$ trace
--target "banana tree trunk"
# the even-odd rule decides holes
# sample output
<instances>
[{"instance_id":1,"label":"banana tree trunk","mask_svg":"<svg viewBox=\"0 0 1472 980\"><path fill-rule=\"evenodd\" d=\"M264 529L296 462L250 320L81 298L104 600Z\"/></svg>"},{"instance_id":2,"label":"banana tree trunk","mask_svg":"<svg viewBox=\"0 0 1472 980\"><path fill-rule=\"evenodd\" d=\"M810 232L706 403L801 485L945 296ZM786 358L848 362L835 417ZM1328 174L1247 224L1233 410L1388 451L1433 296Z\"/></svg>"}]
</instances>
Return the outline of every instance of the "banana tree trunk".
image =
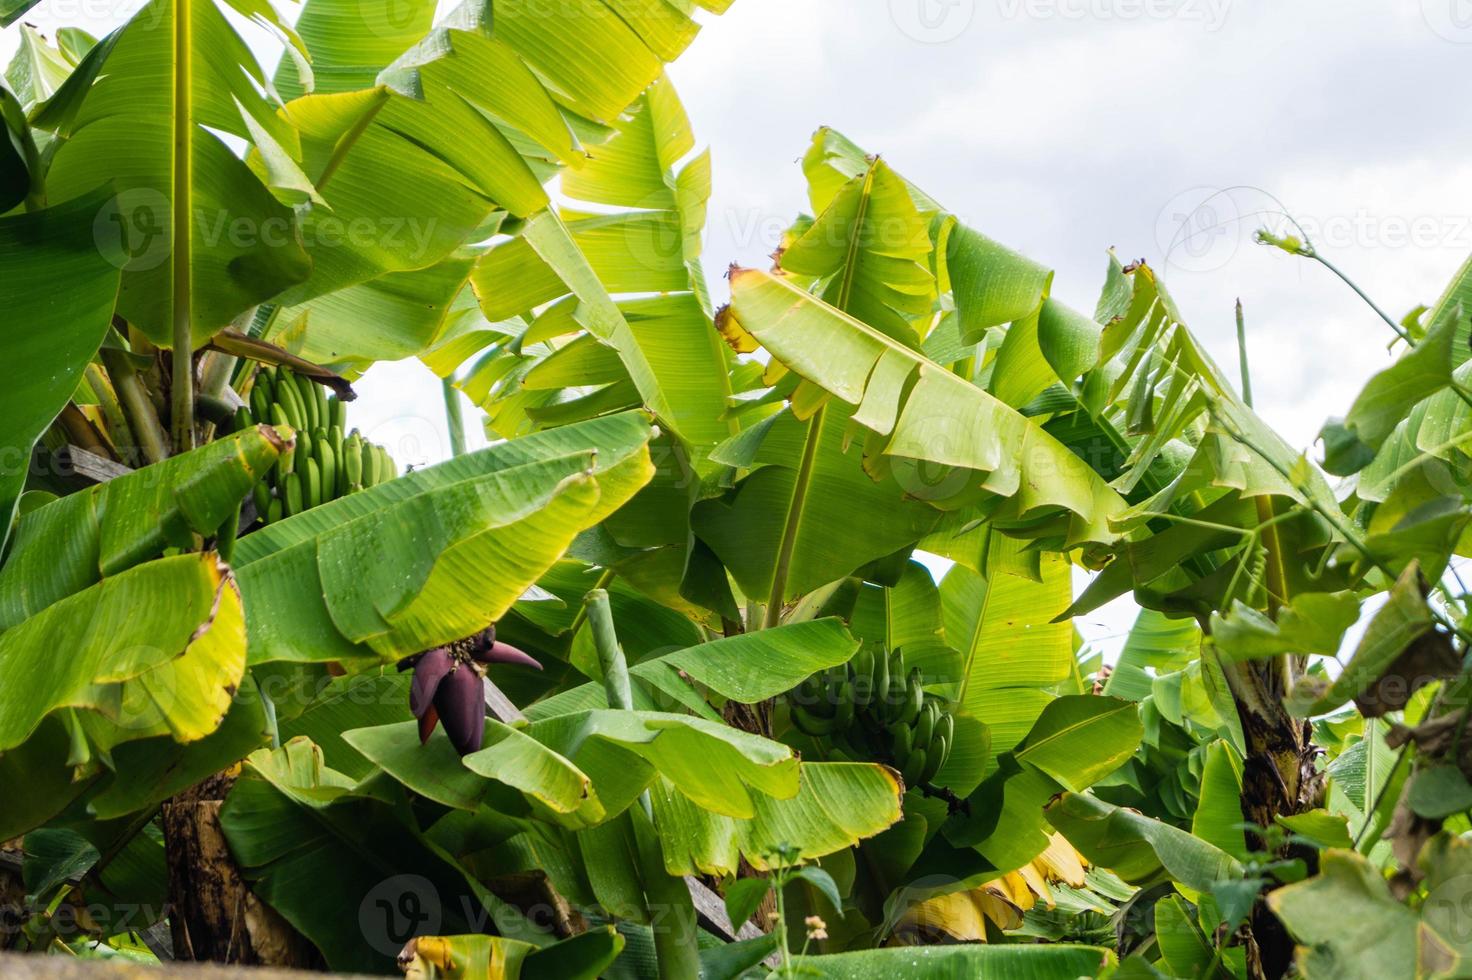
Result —
<instances>
[{"instance_id":1,"label":"banana tree trunk","mask_svg":"<svg viewBox=\"0 0 1472 980\"><path fill-rule=\"evenodd\" d=\"M221 829L218 815L231 780L217 776L164 804L160 812L167 859L170 921L176 959L247 965L323 970L326 966L317 950L280 915L253 895L244 883Z\"/></svg>"},{"instance_id":2,"label":"banana tree trunk","mask_svg":"<svg viewBox=\"0 0 1472 980\"><path fill-rule=\"evenodd\" d=\"M1324 778L1314 765L1318 750L1311 740L1311 725L1287 713L1283 700L1292 681L1293 661L1282 656L1270 660L1226 666L1225 671L1241 724L1246 746L1240 803L1248 828L1246 835L1250 850L1270 851L1268 839L1253 829L1275 826L1277 817L1301 814L1321 805ZM1292 967L1295 943L1280 921L1261 900L1255 904L1249 921L1251 936L1247 947L1249 972L1253 977L1274 978L1285 976ZM1304 858L1312 872L1318 862L1312 849L1286 844L1276 856Z\"/></svg>"}]
</instances>

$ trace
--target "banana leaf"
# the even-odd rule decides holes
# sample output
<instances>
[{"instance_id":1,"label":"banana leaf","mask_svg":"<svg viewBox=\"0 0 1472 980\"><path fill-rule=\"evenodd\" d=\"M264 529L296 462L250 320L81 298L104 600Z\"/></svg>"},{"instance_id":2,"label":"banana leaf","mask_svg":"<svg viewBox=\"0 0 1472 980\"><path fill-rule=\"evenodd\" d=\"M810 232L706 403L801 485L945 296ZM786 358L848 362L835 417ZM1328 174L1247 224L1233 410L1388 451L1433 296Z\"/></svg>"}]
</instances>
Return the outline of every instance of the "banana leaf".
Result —
<instances>
[{"instance_id":1,"label":"banana leaf","mask_svg":"<svg viewBox=\"0 0 1472 980\"><path fill-rule=\"evenodd\" d=\"M918 980L1075 980L1079 977L1098 976L1102 970L1116 962L1115 954L1109 949L1065 944L1042 945L966 945L946 947L909 947L844 953L826 956L802 956L795 961L803 975L846 980L888 980L898 975Z\"/></svg>"},{"instance_id":2,"label":"banana leaf","mask_svg":"<svg viewBox=\"0 0 1472 980\"><path fill-rule=\"evenodd\" d=\"M245 630L240 595L228 571L212 553L163 558L113 576L53 605L0 635L0 668L11 694L0 702L0 752L24 743L46 716L62 708L90 709L97 720L86 734L105 748L124 741L166 734L183 743L203 739L220 725L240 684L245 665Z\"/></svg>"},{"instance_id":3,"label":"banana leaf","mask_svg":"<svg viewBox=\"0 0 1472 980\"><path fill-rule=\"evenodd\" d=\"M930 502L945 506L979 489L1009 500L996 519L1021 522L1058 514L1065 518L1060 543L1070 546L1091 541L1107 543L1116 538L1108 522L1123 510L1123 501L1088 465L1038 426L979 388L806 292L789 280L754 269L735 269L731 275L732 307L738 320L778 361L831 396L856 408L854 419L871 433L869 463L884 472L905 460L934 466L938 475L928 489Z\"/></svg>"},{"instance_id":4,"label":"banana leaf","mask_svg":"<svg viewBox=\"0 0 1472 980\"><path fill-rule=\"evenodd\" d=\"M296 219L215 132L243 140L295 147L299 137L277 114L261 87L267 79L253 55L213 0L152 0L129 21L93 48L59 90L32 115L33 125L59 137L46 179L49 199L66 202L113 181L116 195L112 209L95 223L106 250L123 272L117 312L162 346L172 346L177 323L187 326L193 344L199 344L238 315L309 275L311 263L294 233ZM267 5L253 5L249 12L267 21L274 16Z\"/></svg>"},{"instance_id":5,"label":"banana leaf","mask_svg":"<svg viewBox=\"0 0 1472 980\"><path fill-rule=\"evenodd\" d=\"M0 452L6 456L0 471L0 555L8 542L17 500L23 488L33 445L70 399L86 366L106 333L118 289L118 270L96 246L92 221L106 203L107 193L90 194L46 210L0 219L0 306L6 310L8 357L0 375L0 388L6 392L6 409L0 417Z\"/></svg>"},{"instance_id":6,"label":"banana leaf","mask_svg":"<svg viewBox=\"0 0 1472 980\"><path fill-rule=\"evenodd\" d=\"M60 600L139 563L160 556L168 546L190 546L192 534L212 536L277 459L285 444L273 427L262 425L223 438L210 444L59 499L26 513L17 524L14 545L0 572L0 629L8 628Z\"/></svg>"},{"instance_id":7,"label":"banana leaf","mask_svg":"<svg viewBox=\"0 0 1472 980\"><path fill-rule=\"evenodd\" d=\"M422 470L286 519L240 541L235 557L248 610L252 663L386 660L399 658L465 637L498 620L565 551L577 534L619 508L649 479L648 423L633 413L505 444Z\"/></svg>"},{"instance_id":8,"label":"banana leaf","mask_svg":"<svg viewBox=\"0 0 1472 980\"><path fill-rule=\"evenodd\" d=\"M320 751L306 739L295 739L277 750L260 750L252 756L221 810L221 827L252 891L278 912L318 948L333 971L395 973L395 958L406 941L417 934L469 934L491 920L508 938L546 942L514 911L489 894L448 855L403 818L403 810L373 795L356 795L347 778L323 766Z\"/></svg>"},{"instance_id":9,"label":"banana leaf","mask_svg":"<svg viewBox=\"0 0 1472 980\"><path fill-rule=\"evenodd\" d=\"M884 766L856 763L802 763L799 793L787 800L753 793L754 815L749 819L740 819L702 809L667 780L658 779L649 789L664 852L665 867L671 875L710 874L724 877L737 874L744 862L761 871L770 868L779 848L796 848L806 860L820 859L880 833L900 819L902 786L896 772Z\"/></svg>"}]
</instances>

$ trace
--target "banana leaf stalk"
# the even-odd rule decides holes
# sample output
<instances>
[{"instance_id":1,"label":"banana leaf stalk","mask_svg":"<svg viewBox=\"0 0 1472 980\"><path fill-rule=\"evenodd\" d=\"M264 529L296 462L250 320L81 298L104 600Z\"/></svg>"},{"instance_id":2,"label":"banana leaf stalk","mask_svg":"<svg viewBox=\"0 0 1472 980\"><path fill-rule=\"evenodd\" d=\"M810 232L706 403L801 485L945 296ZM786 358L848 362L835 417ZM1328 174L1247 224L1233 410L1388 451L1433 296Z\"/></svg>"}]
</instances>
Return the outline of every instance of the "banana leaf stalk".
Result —
<instances>
[{"instance_id":1,"label":"banana leaf stalk","mask_svg":"<svg viewBox=\"0 0 1472 980\"><path fill-rule=\"evenodd\" d=\"M683 879L670 875L664 865L662 850L653 820L652 804L647 790L641 795L639 809L629 811L637 844L637 859L651 911L663 912L663 919L655 918L654 939L659 977L663 980L701 976L697 935L697 916L688 888ZM632 690L626 658L618 641L607 590L595 587L585 598L587 620L598 656L609 708L619 710L634 710Z\"/></svg>"}]
</instances>

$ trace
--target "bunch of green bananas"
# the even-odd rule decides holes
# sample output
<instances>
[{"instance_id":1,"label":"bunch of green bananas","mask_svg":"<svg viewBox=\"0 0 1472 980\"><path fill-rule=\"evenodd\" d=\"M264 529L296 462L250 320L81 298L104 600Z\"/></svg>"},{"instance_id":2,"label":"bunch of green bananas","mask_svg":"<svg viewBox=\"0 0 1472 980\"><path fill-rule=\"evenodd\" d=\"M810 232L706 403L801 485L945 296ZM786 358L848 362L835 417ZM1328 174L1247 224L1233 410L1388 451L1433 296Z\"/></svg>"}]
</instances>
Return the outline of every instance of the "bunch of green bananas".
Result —
<instances>
[{"instance_id":1,"label":"bunch of green bananas","mask_svg":"<svg viewBox=\"0 0 1472 980\"><path fill-rule=\"evenodd\" d=\"M928 784L944 765L954 741L954 720L945 701L925 691L920 667L907 670L903 652L864 648L847 664L810 676L786 696L794 726L807 735L827 742L841 754L855 761L877 761L889 763L899 770L908 787Z\"/></svg>"},{"instance_id":2,"label":"bunch of green bananas","mask_svg":"<svg viewBox=\"0 0 1472 980\"><path fill-rule=\"evenodd\" d=\"M282 368L264 367L257 373L249 398L249 407L238 408L234 422L235 431L263 422L290 427L296 432L295 449L281 455L272 470L253 489L256 513L263 523L272 523L340 497L398 476L396 464L384 448L364 440L357 430L346 433L346 404L334 395L328 398L322 386Z\"/></svg>"}]
</instances>

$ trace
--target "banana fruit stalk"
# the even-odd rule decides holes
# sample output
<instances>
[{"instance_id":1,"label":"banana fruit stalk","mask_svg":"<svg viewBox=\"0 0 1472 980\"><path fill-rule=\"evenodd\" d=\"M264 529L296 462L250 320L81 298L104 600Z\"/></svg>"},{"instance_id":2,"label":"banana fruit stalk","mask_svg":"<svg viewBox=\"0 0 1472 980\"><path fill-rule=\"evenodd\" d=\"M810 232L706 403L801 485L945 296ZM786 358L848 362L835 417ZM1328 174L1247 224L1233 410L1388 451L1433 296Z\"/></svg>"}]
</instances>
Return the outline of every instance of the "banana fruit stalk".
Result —
<instances>
[{"instance_id":1,"label":"banana fruit stalk","mask_svg":"<svg viewBox=\"0 0 1472 980\"><path fill-rule=\"evenodd\" d=\"M879 761L894 766L910 788L930 784L944 765L954 743L954 720L946 701L924 690L921 668L907 668L903 652L864 648L848 663L811 676L786 695L793 725L800 731L831 746L837 753L854 761Z\"/></svg>"},{"instance_id":2,"label":"banana fruit stalk","mask_svg":"<svg viewBox=\"0 0 1472 980\"><path fill-rule=\"evenodd\" d=\"M256 376L247 407L238 408L234 422L234 432L264 421L296 430L296 448L280 457L270 473L252 490L256 512L261 522L269 524L398 476L398 467L384 448L366 441L357 430L347 430L346 404L335 396L328 396L322 386L282 368L263 367Z\"/></svg>"}]
</instances>

